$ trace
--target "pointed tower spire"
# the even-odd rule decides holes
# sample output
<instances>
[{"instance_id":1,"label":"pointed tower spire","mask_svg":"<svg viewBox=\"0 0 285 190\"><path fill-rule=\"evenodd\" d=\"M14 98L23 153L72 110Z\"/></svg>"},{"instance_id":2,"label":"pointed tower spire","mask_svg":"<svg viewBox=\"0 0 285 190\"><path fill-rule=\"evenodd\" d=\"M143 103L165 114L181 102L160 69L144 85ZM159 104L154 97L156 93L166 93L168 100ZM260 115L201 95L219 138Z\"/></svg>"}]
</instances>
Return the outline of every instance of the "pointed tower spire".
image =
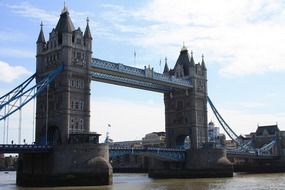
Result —
<instances>
[{"instance_id":1,"label":"pointed tower spire","mask_svg":"<svg viewBox=\"0 0 285 190\"><path fill-rule=\"evenodd\" d=\"M206 70L206 66L204 60L204 55L202 53L202 60L201 64L203 69Z\"/></svg>"},{"instance_id":2,"label":"pointed tower spire","mask_svg":"<svg viewBox=\"0 0 285 190\"><path fill-rule=\"evenodd\" d=\"M46 43L45 40L44 34L43 31L43 24L41 21L40 27L41 25L41 29L37 40L36 43Z\"/></svg>"},{"instance_id":3,"label":"pointed tower spire","mask_svg":"<svg viewBox=\"0 0 285 190\"><path fill-rule=\"evenodd\" d=\"M57 24L55 29L59 34L62 33L70 33L74 31L75 29L73 24L69 15L69 12L64 2L64 7L61 13L60 18Z\"/></svg>"},{"instance_id":4,"label":"pointed tower spire","mask_svg":"<svg viewBox=\"0 0 285 190\"><path fill-rule=\"evenodd\" d=\"M89 26L89 18L87 17L86 21L87 23L86 28L84 34L84 39L92 39L92 37Z\"/></svg>"},{"instance_id":5,"label":"pointed tower spire","mask_svg":"<svg viewBox=\"0 0 285 190\"><path fill-rule=\"evenodd\" d=\"M62 14L66 12L68 12L67 6L66 5L66 1L64 1L64 7L61 13Z\"/></svg>"},{"instance_id":6,"label":"pointed tower spire","mask_svg":"<svg viewBox=\"0 0 285 190\"><path fill-rule=\"evenodd\" d=\"M185 46L185 42L183 40L183 47L182 45L181 51L187 51L187 47Z\"/></svg>"},{"instance_id":7,"label":"pointed tower spire","mask_svg":"<svg viewBox=\"0 0 285 190\"><path fill-rule=\"evenodd\" d=\"M193 51L191 50L190 64L193 68L195 66L195 62L193 56Z\"/></svg>"},{"instance_id":8,"label":"pointed tower spire","mask_svg":"<svg viewBox=\"0 0 285 190\"><path fill-rule=\"evenodd\" d=\"M169 68L167 62L167 57L165 57L165 64L163 74L169 74Z\"/></svg>"}]
</instances>

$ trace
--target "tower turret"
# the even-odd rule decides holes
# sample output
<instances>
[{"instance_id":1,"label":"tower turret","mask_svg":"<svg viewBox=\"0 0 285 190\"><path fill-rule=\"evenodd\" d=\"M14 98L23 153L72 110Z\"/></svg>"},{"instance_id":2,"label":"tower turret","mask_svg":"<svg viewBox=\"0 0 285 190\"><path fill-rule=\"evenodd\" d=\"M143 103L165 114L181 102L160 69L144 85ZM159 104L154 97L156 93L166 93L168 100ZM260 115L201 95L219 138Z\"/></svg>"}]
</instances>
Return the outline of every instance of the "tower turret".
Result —
<instances>
[{"instance_id":1,"label":"tower turret","mask_svg":"<svg viewBox=\"0 0 285 190\"><path fill-rule=\"evenodd\" d=\"M41 53L44 49L46 44L46 43L43 31L43 25L42 21L40 25L41 27L40 32L38 38L36 42L37 46L37 54Z\"/></svg>"},{"instance_id":2,"label":"tower turret","mask_svg":"<svg viewBox=\"0 0 285 190\"><path fill-rule=\"evenodd\" d=\"M191 49L191 53L190 62L191 67L194 67L195 66L195 62L193 56L193 51Z\"/></svg>"},{"instance_id":3,"label":"tower turret","mask_svg":"<svg viewBox=\"0 0 285 190\"><path fill-rule=\"evenodd\" d=\"M191 76L191 70L193 70L194 66L194 64L190 61L194 58L193 57L189 55L187 47L183 44L183 46L180 52L180 54L178 58L175 66L174 67L174 73L176 77L182 77Z\"/></svg>"},{"instance_id":4,"label":"tower turret","mask_svg":"<svg viewBox=\"0 0 285 190\"><path fill-rule=\"evenodd\" d=\"M202 58L201 65L203 70L207 70L204 60L204 55L202 53Z\"/></svg>"},{"instance_id":5,"label":"tower turret","mask_svg":"<svg viewBox=\"0 0 285 190\"><path fill-rule=\"evenodd\" d=\"M40 25L41 27L40 32L38 38L36 42L37 47L36 64L37 64L36 67L36 72L39 73L41 72L43 67L44 67L43 63L44 61L43 54L41 54L45 51L46 45L46 43L43 31L43 25L42 21Z\"/></svg>"},{"instance_id":6,"label":"tower turret","mask_svg":"<svg viewBox=\"0 0 285 190\"><path fill-rule=\"evenodd\" d=\"M169 68L167 62L167 57L165 57L165 64L163 74L169 75Z\"/></svg>"},{"instance_id":7,"label":"tower turret","mask_svg":"<svg viewBox=\"0 0 285 190\"><path fill-rule=\"evenodd\" d=\"M58 36L58 43L60 44L67 45L71 45L72 41L72 33L75 29L74 25L73 24L69 15L69 12L66 6L64 6L64 8L61 13L60 16L60 18L56 26L55 31L57 32Z\"/></svg>"},{"instance_id":8,"label":"tower turret","mask_svg":"<svg viewBox=\"0 0 285 190\"><path fill-rule=\"evenodd\" d=\"M92 49L92 37L89 26L89 18L87 17L86 21L87 23L86 28L84 34L84 42L86 47L90 50Z\"/></svg>"}]
</instances>

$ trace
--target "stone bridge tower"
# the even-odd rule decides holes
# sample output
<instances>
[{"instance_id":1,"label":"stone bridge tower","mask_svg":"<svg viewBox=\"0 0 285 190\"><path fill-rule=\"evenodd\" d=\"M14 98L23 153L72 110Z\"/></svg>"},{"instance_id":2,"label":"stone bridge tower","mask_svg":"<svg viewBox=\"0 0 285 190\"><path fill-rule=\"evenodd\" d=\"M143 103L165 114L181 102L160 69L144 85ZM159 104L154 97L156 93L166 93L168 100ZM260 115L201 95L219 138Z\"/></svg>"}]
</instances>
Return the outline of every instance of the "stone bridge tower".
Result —
<instances>
[{"instance_id":1,"label":"stone bridge tower","mask_svg":"<svg viewBox=\"0 0 285 190\"><path fill-rule=\"evenodd\" d=\"M203 56L201 63L195 64L193 57L193 53L189 54L187 48L183 46L175 66L173 70L169 70L166 62L164 72L165 75L175 76L179 78L187 79L191 80L193 84L193 88L188 90L182 90L176 89L172 92L164 94L165 112L166 135L167 147L178 147L183 146L187 136L189 136L190 146L192 149L196 149L200 147L203 143L207 141L207 72Z\"/></svg>"},{"instance_id":2,"label":"stone bridge tower","mask_svg":"<svg viewBox=\"0 0 285 190\"><path fill-rule=\"evenodd\" d=\"M36 143L44 144L47 136L49 144L63 144L68 143L69 135L75 133L88 133L90 126L90 81L89 72L92 56L92 38L87 18L87 24L84 35L80 28L75 29L66 7L65 6L61 13L60 18L55 28L50 32L48 41L46 42L41 24L41 30L37 42L36 68L37 74L37 81L41 80L48 72L55 69L62 64L64 65L64 71L57 77L53 83L49 85L48 92L46 91L37 97L36 120Z\"/></svg>"}]
</instances>

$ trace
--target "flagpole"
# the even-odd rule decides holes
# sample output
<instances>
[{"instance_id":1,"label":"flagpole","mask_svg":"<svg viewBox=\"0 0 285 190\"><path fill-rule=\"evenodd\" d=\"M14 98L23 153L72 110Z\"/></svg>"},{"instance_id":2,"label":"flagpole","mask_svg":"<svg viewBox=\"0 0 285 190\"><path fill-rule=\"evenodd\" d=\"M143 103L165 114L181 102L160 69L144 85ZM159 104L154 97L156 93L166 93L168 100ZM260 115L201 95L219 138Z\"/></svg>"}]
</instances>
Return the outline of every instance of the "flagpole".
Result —
<instances>
[{"instance_id":1,"label":"flagpole","mask_svg":"<svg viewBox=\"0 0 285 190\"><path fill-rule=\"evenodd\" d=\"M161 57L160 59L159 65L160 67L160 74L161 72Z\"/></svg>"},{"instance_id":2,"label":"flagpole","mask_svg":"<svg viewBox=\"0 0 285 190\"><path fill-rule=\"evenodd\" d=\"M136 66L136 50L134 48L134 66Z\"/></svg>"},{"instance_id":3,"label":"flagpole","mask_svg":"<svg viewBox=\"0 0 285 190\"><path fill-rule=\"evenodd\" d=\"M109 143L109 133L110 135L109 131L109 127L111 127L111 126L108 122L107 127L106 136L105 143Z\"/></svg>"}]
</instances>

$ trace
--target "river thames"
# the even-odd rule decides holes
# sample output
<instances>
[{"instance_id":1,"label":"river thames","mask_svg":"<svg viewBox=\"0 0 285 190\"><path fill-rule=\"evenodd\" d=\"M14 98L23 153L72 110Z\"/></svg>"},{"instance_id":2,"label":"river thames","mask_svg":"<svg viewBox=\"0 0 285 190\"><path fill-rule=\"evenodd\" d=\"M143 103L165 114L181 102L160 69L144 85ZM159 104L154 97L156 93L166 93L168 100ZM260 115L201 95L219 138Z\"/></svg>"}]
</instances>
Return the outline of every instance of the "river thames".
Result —
<instances>
[{"instance_id":1,"label":"river thames","mask_svg":"<svg viewBox=\"0 0 285 190\"><path fill-rule=\"evenodd\" d=\"M65 190L75 190L79 189L90 190L221 190L281 190L285 189L285 173L278 173L274 174L237 174L232 178L190 179L152 179L148 178L147 174L114 174L113 179L113 185L106 186L88 187L64 187L42 188L32 188L34 190L52 190L56 189ZM16 173L14 172L4 173L6 172L0 172L0 190L26 190L31 188L21 188L16 186L15 183Z\"/></svg>"}]
</instances>

